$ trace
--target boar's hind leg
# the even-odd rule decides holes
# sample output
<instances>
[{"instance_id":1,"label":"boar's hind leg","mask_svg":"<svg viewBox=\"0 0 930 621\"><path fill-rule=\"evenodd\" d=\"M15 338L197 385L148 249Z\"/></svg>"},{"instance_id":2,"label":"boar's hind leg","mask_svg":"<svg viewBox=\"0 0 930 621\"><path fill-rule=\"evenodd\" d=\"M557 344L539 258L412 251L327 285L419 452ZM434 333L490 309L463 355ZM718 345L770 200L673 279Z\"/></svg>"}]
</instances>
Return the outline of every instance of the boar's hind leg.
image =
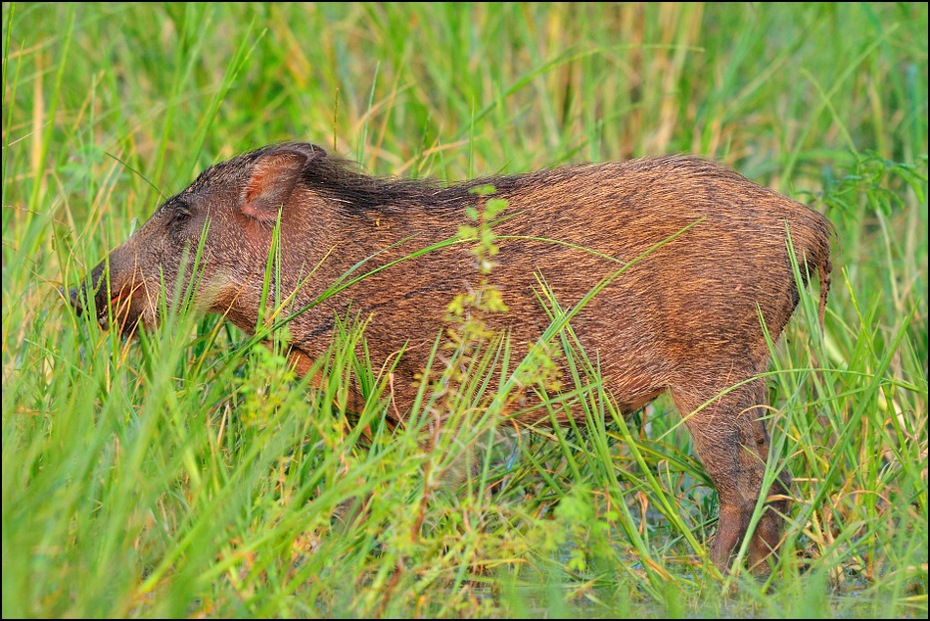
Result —
<instances>
[{"instance_id":1,"label":"boar's hind leg","mask_svg":"<svg viewBox=\"0 0 930 621\"><path fill-rule=\"evenodd\" d=\"M757 380L741 386L718 398L697 413L690 413L719 394L718 390L695 391L693 386L671 387L671 394L692 435L696 451L718 492L720 511L717 531L710 550L711 559L723 572L743 540L762 488L770 441L764 420L766 410L762 407L767 403L765 380ZM765 571L767 567L764 561L780 542L783 518L789 506L788 496L791 480L789 473L783 469L771 489L766 491L767 496L772 496L750 542L749 557L750 567Z\"/></svg>"}]
</instances>

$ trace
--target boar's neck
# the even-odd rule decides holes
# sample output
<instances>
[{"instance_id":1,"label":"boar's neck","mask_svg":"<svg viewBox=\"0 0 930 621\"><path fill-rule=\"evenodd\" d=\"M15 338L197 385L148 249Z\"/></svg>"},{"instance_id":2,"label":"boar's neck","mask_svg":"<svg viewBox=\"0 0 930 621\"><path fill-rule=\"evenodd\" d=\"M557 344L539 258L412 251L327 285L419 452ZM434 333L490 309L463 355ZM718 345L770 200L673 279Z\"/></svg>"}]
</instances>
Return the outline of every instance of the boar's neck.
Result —
<instances>
[{"instance_id":1,"label":"boar's neck","mask_svg":"<svg viewBox=\"0 0 930 621\"><path fill-rule=\"evenodd\" d=\"M360 276L414 252L455 236L458 225L464 223L464 215L449 213L458 206L448 204L438 208L423 201L410 200L409 196L402 202L362 207L333 200L329 196L307 191L301 203L303 213L299 223L293 226L282 225L281 238L282 283L287 291L297 291L295 297L305 304L320 295L335 283ZM414 267L407 269L415 269L415 259L410 259ZM464 203L458 209L464 210Z\"/></svg>"},{"instance_id":2,"label":"boar's neck","mask_svg":"<svg viewBox=\"0 0 930 621\"><path fill-rule=\"evenodd\" d=\"M313 308L303 313L290 324L292 343L309 355L318 355L329 339L335 317L344 317L352 310L367 318L374 309L403 294L408 289L432 288L439 280L451 283L441 294L449 298L435 302L441 310L451 299L453 289L460 293L465 287L463 269L469 269L471 256L466 247L453 247L412 258L405 257L441 242L454 239L460 225L469 224L464 208L477 205L482 199L469 192L471 188L492 183L498 188L497 196L505 196L520 183L520 177L504 177L444 187L431 182L383 179L341 172L341 184L314 184L311 179L285 209L292 208L294 212L281 219L281 285L278 289L291 313L312 304ZM376 272L321 302L320 298L334 285L355 279L371 272ZM255 321L255 317L235 319L230 313L234 323Z\"/></svg>"}]
</instances>

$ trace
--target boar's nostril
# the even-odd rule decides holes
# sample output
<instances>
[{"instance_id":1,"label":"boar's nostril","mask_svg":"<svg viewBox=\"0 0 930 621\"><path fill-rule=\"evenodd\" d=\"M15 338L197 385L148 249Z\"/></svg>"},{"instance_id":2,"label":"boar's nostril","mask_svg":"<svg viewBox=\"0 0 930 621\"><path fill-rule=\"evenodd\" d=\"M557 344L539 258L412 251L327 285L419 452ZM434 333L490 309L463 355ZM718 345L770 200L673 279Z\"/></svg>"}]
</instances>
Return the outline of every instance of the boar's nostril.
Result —
<instances>
[{"instance_id":1,"label":"boar's nostril","mask_svg":"<svg viewBox=\"0 0 930 621\"><path fill-rule=\"evenodd\" d=\"M84 310L84 301L82 293L82 287L76 287L68 290L68 300L71 306L74 308L78 315L82 314ZM64 295L66 289L62 288L59 288L59 293Z\"/></svg>"}]
</instances>

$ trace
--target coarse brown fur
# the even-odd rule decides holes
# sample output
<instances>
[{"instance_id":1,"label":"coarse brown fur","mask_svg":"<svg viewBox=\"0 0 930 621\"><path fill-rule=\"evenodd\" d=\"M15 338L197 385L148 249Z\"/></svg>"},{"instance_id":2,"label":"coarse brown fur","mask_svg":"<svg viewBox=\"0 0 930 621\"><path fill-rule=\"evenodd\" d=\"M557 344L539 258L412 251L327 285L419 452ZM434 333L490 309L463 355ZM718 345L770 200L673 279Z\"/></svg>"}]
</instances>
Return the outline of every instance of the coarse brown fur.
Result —
<instances>
[{"instance_id":1,"label":"coarse brown fur","mask_svg":"<svg viewBox=\"0 0 930 621\"><path fill-rule=\"evenodd\" d=\"M466 207L482 201L468 190L490 183L509 204L505 218L495 229L500 249L492 279L510 310L491 327L509 330L516 356L522 356L550 323L536 296L540 274L566 309L623 265L652 250L591 299L570 323L587 351L598 357L606 384L625 410L634 411L668 390L691 432L697 451L720 496L720 519L710 556L722 569L743 538L760 493L772 495L750 543L750 564L760 564L778 544L792 478L783 469L773 489L761 489L770 442L764 421L767 394L764 380L755 377L768 369L769 354L760 316L773 339L781 333L800 298L786 245L788 232L804 279L819 274L822 317L829 287L831 224L820 214L713 162L691 157L659 157L571 167L443 185L432 182L370 177L310 144L279 144L260 149L207 169L191 186L162 205L143 227L109 256L109 291L102 262L90 275L98 309L119 305L123 332L156 322L161 283L191 278L190 268L181 274L184 249L195 248L205 225L209 222L196 305L203 311L221 313L246 332L254 332L274 225L280 213L281 281L277 286L297 309L309 303L363 260L367 272L417 250L455 237ZM398 413L409 407L431 346L441 330L448 301L477 283L473 257L462 244L445 247L380 270L295 318L289 325L293 358L301 372L329 346L335 319L352 311L371 318L365 334L372 359L379 364L404 352L395 368L394 397ZM72 301L81 307L80 290L73 290Z\"/></svg>"}]
</instances>

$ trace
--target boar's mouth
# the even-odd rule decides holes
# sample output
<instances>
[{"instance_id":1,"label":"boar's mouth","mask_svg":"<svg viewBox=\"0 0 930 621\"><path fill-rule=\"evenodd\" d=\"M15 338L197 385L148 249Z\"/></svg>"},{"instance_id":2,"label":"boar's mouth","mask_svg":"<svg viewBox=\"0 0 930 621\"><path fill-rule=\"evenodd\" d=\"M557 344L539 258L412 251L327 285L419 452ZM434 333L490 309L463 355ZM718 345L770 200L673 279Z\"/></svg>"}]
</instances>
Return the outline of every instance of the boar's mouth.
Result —
<instances>
[{"instance_id":1,"label":"boar's mouth","mask_svg":"<svg viewBox=\"0 0 930 621\"><path fill-rule=\"evenodd\" d=\"M79 317L91 311L88 293L92 294L97 321L101 328L105 330L109 329L111 325L116 325L123 337L132 337L140 323L147 323L142 320L145 311L145 305L143 299L145 295L145 287L143 282L134 282L110 292L104 279L100 279L90 293L87 284L69 290L69 300Z\"/></svg>"}]
</instances>

